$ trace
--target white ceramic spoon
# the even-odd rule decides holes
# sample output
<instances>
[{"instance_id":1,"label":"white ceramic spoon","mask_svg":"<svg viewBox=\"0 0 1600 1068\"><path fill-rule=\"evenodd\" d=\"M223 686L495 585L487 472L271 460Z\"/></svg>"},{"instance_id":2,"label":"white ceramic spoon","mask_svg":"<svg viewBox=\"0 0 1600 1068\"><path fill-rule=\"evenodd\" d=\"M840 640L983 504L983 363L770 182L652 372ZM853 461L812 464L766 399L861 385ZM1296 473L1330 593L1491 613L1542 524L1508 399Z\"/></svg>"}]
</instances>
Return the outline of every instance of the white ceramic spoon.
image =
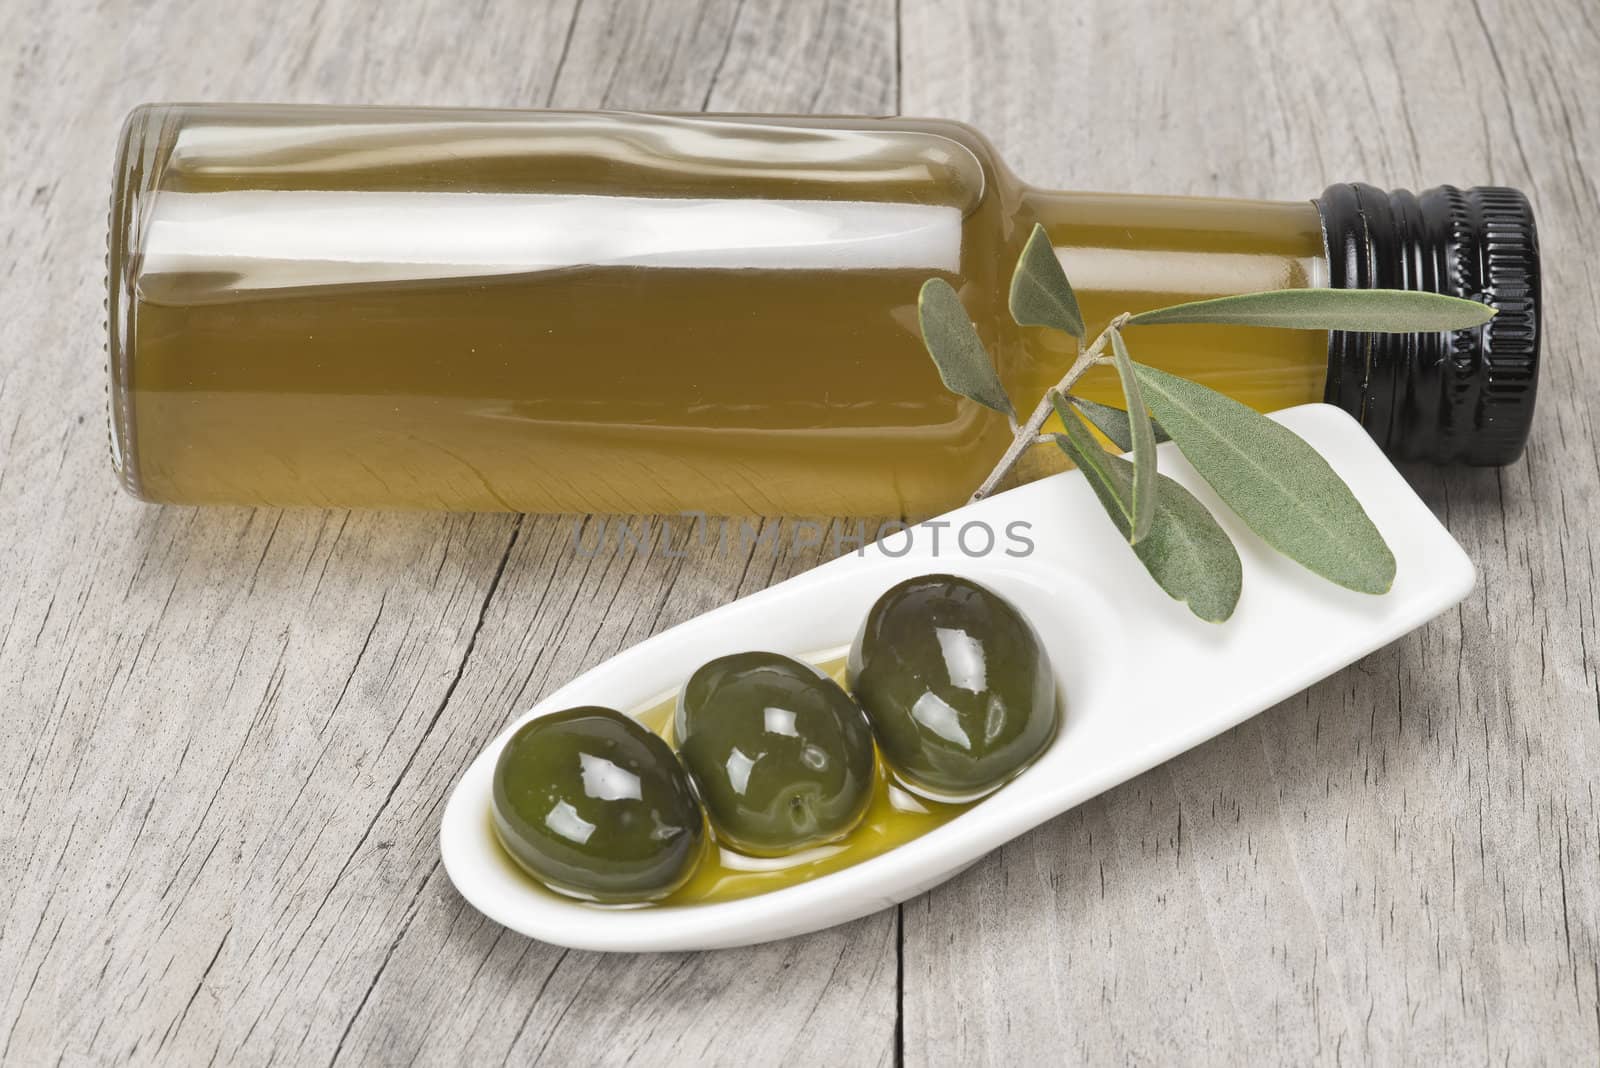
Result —
<instances>
[{"instance_id":1,"label":"white ceramic spoon","mask_svg":"<svg viewBox=\"0 0 1600 1068\"><path fill-rule=\"evenodd\" d=\"M1105 515L1079 472L1062 473L946 514L935 554L931 527L913 528L663 632L610 659L548 696L504 730L467 769L451 797L441 824L441 857L457 889L482 913L515 931L562 946L605 951L664 951L729 947L792 936L854 919L926 891L1028 829L1218 734L1419 626L1464 599L1476 575L1467 556L1353 419L1331 405L1307 405L1274 416L1312 444L1348 483L1394 550L1399 569L1391 593L1372 597L1339 589L1265 547L1226 509L1171 444L1160 447L1160 468L1207 503L1240 548L1244 591L1232 620L1218 626L1201 622L1155 586ZM488 817L493 767L513 729L536 716L587 703L639 712L714 656L756 648L802 656L848 643L875 597L905 577L937 571L969 575L1008 597L1036 624L1058 676L1066 710L1063 727L1049 750L1023 774L954 820L886 853L815 880L733 902L626 910L598 909L546 892L510 867L493 838ZM997 533L995 552L970 558L956 546L956 531L970 522L985 522ZM1035 549L1025 557L1007 556L1007 525L1024 522ZM967 546L982 548L981 530L973 530Z\"/></svg>"}]
</instances>

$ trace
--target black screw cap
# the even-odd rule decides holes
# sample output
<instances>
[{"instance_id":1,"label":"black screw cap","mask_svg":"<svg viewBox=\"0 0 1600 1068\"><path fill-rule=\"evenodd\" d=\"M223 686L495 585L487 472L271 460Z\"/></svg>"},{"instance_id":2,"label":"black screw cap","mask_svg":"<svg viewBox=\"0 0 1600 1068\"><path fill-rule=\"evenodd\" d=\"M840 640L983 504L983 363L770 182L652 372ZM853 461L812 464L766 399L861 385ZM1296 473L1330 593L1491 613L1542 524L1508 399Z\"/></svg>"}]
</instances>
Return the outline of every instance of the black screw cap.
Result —
<instances>
[{"instance_id":1,"label":"black screw cap","mask_svg":"<svg viewBox=\"0 0 1600 1068\"><path fill-rule=\"evenodd\" d=\"M1319 200L1333 289L1386 288L1440 293L1484 302L1497 309L1495 319L1476 329L1430 334L1380 334L1330 331L1326 400L1352 412L1391 458L1487 466L1509 464L1521 455L1530 430L1536 399L1540 341L1540 273L1537 231L1531 207L1523 194L1510 188L1438 186L1416 195L1407 190L1385 191L1363 183L1330 185Z\"/></svg>"}]
</instances>

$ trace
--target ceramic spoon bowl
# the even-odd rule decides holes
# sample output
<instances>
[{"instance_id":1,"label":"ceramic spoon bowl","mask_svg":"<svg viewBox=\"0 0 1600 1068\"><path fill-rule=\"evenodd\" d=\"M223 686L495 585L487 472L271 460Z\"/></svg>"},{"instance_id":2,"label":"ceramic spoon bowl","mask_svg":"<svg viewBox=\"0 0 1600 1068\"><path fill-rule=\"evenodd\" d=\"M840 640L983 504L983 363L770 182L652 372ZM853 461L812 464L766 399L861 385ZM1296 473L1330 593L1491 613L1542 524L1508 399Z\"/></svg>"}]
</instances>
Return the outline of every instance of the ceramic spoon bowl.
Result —
<instances>
[{"instance_id":1,"label":"ceramic spoon bowl","mask_svg":"<svg viewBox=\"0 0 1600 1068\"><path fill-rule=\"evenodd\" d=\"M1159 467L1209 506L1240 549L1244 576L1243 596L1231 621L1204 624L1153 584L1076 471L1053 476L946 514L935 525L913 528L656 635L583 674L518 717L470 764L447 805L440 830L443 862L458 890L482 913L511 929L550 943L591 950L660 951L729 947L791 936L851 920L908 899L940 883L1013 837L1239 723L1426 622L1466 597L1476 574L1464 552L1354 420L1331 405L1307 405L1273 416L1311 443L1349 484L1395 552L1398 569L1393 589L1381 597L1338 589L1269 549L1240 524L1170 444L1161 447ZM547 892L510 866L489 828L490 789L498 752L515 728L533 717L587 703L640 712L713 657L756 648L813 658L848 643L873 600L900 579L936 571L967 575L1006 596L1034 622L1057 673L1065 709L1062 729L1046 753L1020 776L945 825L870 860L801 884L731 902L603 910ZM960 528L976 522L995 532L994 550L970 557L957 542ZM984 528L974 527L965 541L969 551L985 547ZM1006 555L1021 548L1015 532L1033 542L1027 556Z\"/></svg>"}]
</instances>

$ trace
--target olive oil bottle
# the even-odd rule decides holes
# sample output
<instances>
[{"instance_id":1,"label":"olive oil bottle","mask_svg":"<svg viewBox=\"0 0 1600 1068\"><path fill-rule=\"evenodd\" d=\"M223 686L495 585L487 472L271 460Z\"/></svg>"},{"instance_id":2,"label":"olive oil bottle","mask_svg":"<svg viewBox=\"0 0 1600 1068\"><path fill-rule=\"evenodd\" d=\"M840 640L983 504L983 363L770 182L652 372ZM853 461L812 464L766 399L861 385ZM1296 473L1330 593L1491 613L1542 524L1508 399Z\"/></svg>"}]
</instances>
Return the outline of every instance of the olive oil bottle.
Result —
<instances>
[{"instance_id":1,"label":"olive oil bottle","mask_svg":"<svg viewBox=\"0 0 1600 1068\"><path fill-rule=\"evenodd\" d=\"M155 104L130 115L118 151L109 245L109 367L113 464L128 491L154 502L560 512L675 512L926 516L960 504L1010 440L1004 419L944 391L919 339L915 299L929 276L956 286L1016 396L1036 397L1071 361L1067 339L1011 323L1005 300L1011 265L1035 222L1047 228L1089 319L1232 292L1309 286L1418 288L1486 299L1501 312L1488 327L1450 335L1350 335L1221 327L1150 330L1140 336L1140 359L1213 386L1263 410L1327 398L1350 409L1396 457L1504 464L1520 453L1531 415L1538 359L1538 255L1531 213L1520 193L1496 189L1385 193L1368 186L1333 186L1319 200L1287 203L1045 192L1020 183L977 131L943 120ZM1097 382L1107 402L1119 397L1110 378Z\"/></svg>"}]
</instances>

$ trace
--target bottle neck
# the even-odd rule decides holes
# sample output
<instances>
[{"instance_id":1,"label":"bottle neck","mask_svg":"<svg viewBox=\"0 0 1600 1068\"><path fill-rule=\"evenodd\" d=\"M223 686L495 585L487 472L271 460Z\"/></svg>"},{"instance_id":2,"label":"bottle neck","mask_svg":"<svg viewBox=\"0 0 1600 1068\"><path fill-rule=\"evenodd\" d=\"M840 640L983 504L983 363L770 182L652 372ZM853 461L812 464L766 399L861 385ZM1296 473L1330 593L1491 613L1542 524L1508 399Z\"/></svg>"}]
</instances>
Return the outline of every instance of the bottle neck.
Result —
<instances>
[{"instance_id":1,"label":"bottle neck","mask_svg":"<svg viewBox=\"0 0 1600 1068\"><path fill-rule=\"evenodd\" d=\"M1355 333L1206 326L1130 331L1129 344L1136 359L1200 381L1264 411L1326 399L1353 414L1394 459L1487 465L1513 462L1529 435L1536 396L1542 332L1538 237L1532 210L1525 196L1512 188L1439 186L1416 194L1357 184L1331 185L1316 202L1273 202L1024 191L1020 198L1018 244L1037 222L1046 228L1093 330L1117 314L1236 293L1292 288L1393 289L1436 293L1486 302L1498 312L1487 326L1439 333ZM1024 388L1045 389L1072 354L1071 341L1024 329L1017 339ZM1114 376L1100 372L1083 387L1093 399L1122 403Z\"/></svg>"},{"instance_id":2,"label":"bottle neck","mask_svg":"<svg viewBox=\"0 0 1600 1068\"><path fill-rule=\"evenodd\" d=\"M1327 258L1320 215L1316 203L1068 192L1026 189L1021 196L1021 222L1043 224L1081 296L1097 293L1122 296L1136 303L1127 310L1139 310L1207 296L1276 289L1327 285Z\"/></svg>"},{"instance_id":3,"label":"bottle neck","mask_svg":"<svg viewBox=\"0 0 1600 1068\"><path fill-rule=\"evenodd\" d=\"M1314 203L1057 192L1029 189L1021 195L1016 238L1020 244L1036 222L1045 228L1073 285L1090 330L1098 330L1115 315L1236 293L1327 285L1328 274L1321 219ZM1322 400L1328 365L1327 332L1214 327L1152 328L1130 331L1127 341L1136 359L1200 381L1263 411ZM1072 357L1072 340L1038 330L1023 330L1019 335L1021 389L1035 393L1053 384ZM1098 372L1084 381L1082 393L1109 403L1122 403L1114 376Z\"/></svg>"}]
</instances>

